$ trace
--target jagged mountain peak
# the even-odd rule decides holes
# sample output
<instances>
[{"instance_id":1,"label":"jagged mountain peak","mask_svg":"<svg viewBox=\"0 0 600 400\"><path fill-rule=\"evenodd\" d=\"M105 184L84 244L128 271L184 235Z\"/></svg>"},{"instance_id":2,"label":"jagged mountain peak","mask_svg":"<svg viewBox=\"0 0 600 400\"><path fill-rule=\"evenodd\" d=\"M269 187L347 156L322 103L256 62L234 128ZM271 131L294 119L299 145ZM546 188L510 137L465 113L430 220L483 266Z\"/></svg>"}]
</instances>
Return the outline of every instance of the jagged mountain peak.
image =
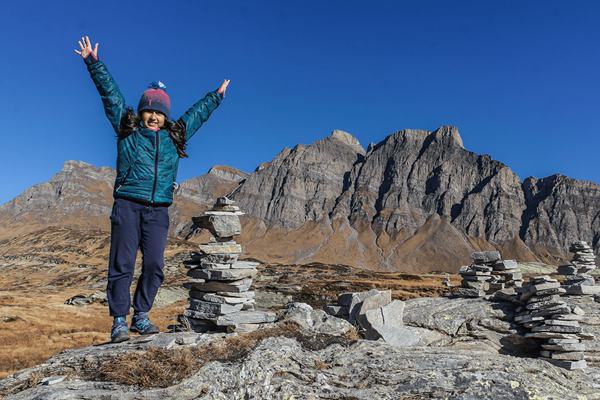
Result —
<instances>
[{"instance_id":1,"label":"jagged mountain peak","mask_svg":"<svg viewBox=\"0 0 600 400\"><path fill-rule=\"evenodd\" d=\"M293 148L285 147L272 161L263 163L251 174L223 165L213 167L207 174L182 182L169 213L172 218L171 234L188 237L198 234L188 220L212 204L218 196L229 195L245 213L245 236L240 239L248 256L268 261L299 263L316 262L343 264L368 268L419 272L456 270L472 251L495 249L503 251L503 257L531 261L560 262L566 260L569 245L572 240L587 240L598 252L600 241L600 185L593 182L581 181L557 174L541 179L530 177L522 182L509 167L487 155L479 155L465 149L457 127L443 126L434 131L406 129L390 135L377 144L370 144L367 153L354 136L339 129L309 145L299 144ZM28 189L20 196L0 207L0 239L29 231L35 227L55 225L83 228L108 229L114 170L108 167L98 168L84 162L69 160L52 179Z\"/></svg>"},{"instance_id":2,"label":"jagged mountain peak","mask_svg":"<svg viewBox=\"0 0 600 400\"><path fill-rule=\"evenodd\" d=\"M112 185L115 178L116 171L108 166L98 167L83 161L68 160L65 161L61 170L51 178L51 181L64 180L66 175L79 175L91 178L91 179L104 181L111 185Z\"/></svg>"},{"instance_id":3,"label":"jagged mountain peak","mask_svg":"<svg viewBox=\"0 0 600 400\"><path fill-rule=\"evenodd\" d=\"M217 165L212 167L208 172L208 174L227 180L234 181L239 181L242 179L246 179L250 174L242 171L238 169L225 165Z\"/></svg>"},{"instance_id":4,"label":"jagged mountain peak","mask_svg":"<svg viewBox=\"0 0 600 400\"><path fill-rule=\"evenodd\" d=\"M366 154L365 149L361 146L359 141L354 136L347 132L340 130L334 130L330 137L338 140L346 144L355 149L358 154L364 155Z\"/></svg>"}]
</instances>

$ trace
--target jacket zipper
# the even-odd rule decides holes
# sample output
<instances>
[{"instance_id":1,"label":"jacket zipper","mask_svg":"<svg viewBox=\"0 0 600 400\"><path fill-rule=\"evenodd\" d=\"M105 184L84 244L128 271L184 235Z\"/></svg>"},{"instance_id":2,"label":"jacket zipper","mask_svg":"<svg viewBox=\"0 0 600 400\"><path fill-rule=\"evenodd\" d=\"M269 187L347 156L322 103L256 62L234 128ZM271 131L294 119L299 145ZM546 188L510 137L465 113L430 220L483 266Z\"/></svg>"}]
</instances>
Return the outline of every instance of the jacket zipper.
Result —
<instances>
[{"instance_id":1,"label":"jacket zipper","mask_svg":"<svg viewBox=\"0 0 600 400\"><path fill-rule=\"evenodd\" d=\"M123 178L120 181L120 183L116 189L115 192L118 192L120 189L124 184L132 168L132 166L130 166L127 171Z\"/></svg>"},{"instance_id":2,"label":"jacket zipper","mask_svg":"<svg viewBox=\"0 0 600 400\"><path fill-rule=\"evenodd\" d=\"M151 203L154 203L155 192L157 183L158 166L159 152L159 131L156 131L156 146L155 163L154 182L151 200Z\"/></svg>"}]
</instances>

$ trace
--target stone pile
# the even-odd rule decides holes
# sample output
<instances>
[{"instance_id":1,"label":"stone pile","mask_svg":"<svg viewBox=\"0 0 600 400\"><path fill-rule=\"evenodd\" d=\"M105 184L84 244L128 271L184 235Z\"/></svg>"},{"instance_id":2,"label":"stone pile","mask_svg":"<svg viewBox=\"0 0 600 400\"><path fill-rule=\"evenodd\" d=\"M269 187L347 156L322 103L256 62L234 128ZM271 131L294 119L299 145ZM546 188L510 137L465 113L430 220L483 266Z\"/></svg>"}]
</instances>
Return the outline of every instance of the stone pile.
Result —
<instances>
[{"instance_id":1,"label":"stone pile","mask_svg":"<svg viewBox=\"0 0 600 400\"><path fill-rule=\"evenodd\" d=\"M425 329L407 326L403 322L403 315L405 303L399 300L391 300L391 290L381 291L373 289L367 292L361 292L345 293L338 295L338 303L333 305L324 305L323 309L326 313L346 320L352 325L360 328L367 340L383 340L391 345L403 347L413 346L422 342Z\"/></svg>"},{"instance_id":2,"label":"stone pile","mask_svg":"<svg viewBox=\"0 0 600 400\"><path fill-rule=\"evenodd\" d=\"M187 274L189 281L183 285L189 292L189 307L177 319L182 325L170 328L192 330L196 332L223 331L249 332L258 329L261 324L275 321L276 313L254 311L254 291L249 291L257 272L258 262L238 261L243 248L233 240L233 236L241 234L239 215L243 215L233 201L225 197L219 197L212 209L197 217L192 218L194 225L203 229L208 229L212 236L210 242L199 245L200 252L192 252L190 260L183 261L188 270Z\"/></svg>"},{"instance_id":3,"label":"stone pile","mask_svg":"<svg viewBox=\"0 0 600 400\"><path fill-rule=\"evenodd\" d=\"M570 370L583 369L588 366L584 358L585 345L582 340L594 340L594 335L584 334L578 322L583 319L584 311L579 307L571 308L559 297L567 292L558 280L547 276L530 277L530 284L521 292L520 301L525 305L516 309L515 322L532 330L525 337L538 339L543 341L542 345L543 349L540 353L542 359L560 367Z\"/></svg>"},{"instance_id":4,"label":"stone pile","mask_svg":"<svg viewBox=\"0 0 600 400\"><path fill-rule=\"evenodd\" d=\"M595 286L595 279L588 273L596 269L595 258L593 251L587 243L583 241L576 241L569 247L569 252L574 253L571 265L558 266L558 273L566 276L566 279L563 283L563 288L565 288L568 294L581 295L589 295L600 294L600 287Z\"/></svg>"},{"instance_id":5,"label":"stone pile","mask_svg":"<svg viewBox=\"0 0 600 400\"><path fill-rule=\"evenodd\" d=\"M513 287L521 287L523 282L522 274L515 260L502 260L498 251L484 251L472 253L473 264L466 266L460 266L459 273L462 277L461 286L458 290L461 295L465 297L483 297L487 294L492 294L500 290Z\"/></svg>"}]
</instances>

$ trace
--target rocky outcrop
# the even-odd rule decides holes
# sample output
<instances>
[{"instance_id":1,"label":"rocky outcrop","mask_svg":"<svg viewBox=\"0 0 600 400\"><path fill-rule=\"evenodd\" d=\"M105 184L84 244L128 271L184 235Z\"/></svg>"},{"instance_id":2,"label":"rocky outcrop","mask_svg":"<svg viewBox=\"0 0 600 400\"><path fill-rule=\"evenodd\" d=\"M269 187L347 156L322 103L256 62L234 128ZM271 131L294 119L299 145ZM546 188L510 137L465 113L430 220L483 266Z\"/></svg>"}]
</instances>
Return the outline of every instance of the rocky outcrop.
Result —
<instances>
[{"instance_id":1,"label":"rocky outcrop","mask_svg":"<svg viewBox=\"0 0 600 400\"><path fill-rule=\"evenodd\" d=\"M576 241L583 240L591 244L594 249L594 253L598 255L600 235L600 185L593 182L573 179L562 175L558 174L541 179L531 177L524 179L523 186L527 208L523 216L523 223L521 229L521 236L525 242L532 245L542 244L550 248L555 248L566 255L570 244Z\"/></svg>"},{"instance_id":2,"label":"rocky outcrop","mask_svg":"<svg viewBox=\"0 0 600 400\"><path fill-rule=\"evenodd\" d=\"M331 136L315 142L309 146L299 144L293 149L285 148L272 162L262 164L235 192L232 197L248 214L270 226L279 226L285 229L298 229L312 221L320 221L332 211L338 198L344 190L345 179L354 164L361 161L365 152L356 139L349 134L341 131L334 131Z\"/></svg>"},{"instance_id":3,"label":"rocky outcrop","mask_svg":"<svg viewBox=\"0 0 600 400\"><path fill-rule=\"evenodd\" d=\"M200 348L224 339L222 334L205 334L183 333L142 336L121 344L106 344L62 352L41 365L23 370L0 381L0 391L13 395L8 399L102 399L107 398L142 399L242 399L325 398L386 399L409 398L456 398L467 399L562 398L567 399L598 398L599 370L595 365L584 371L566 371L527 352L535 349L534 342L521 336L516 325L512 321L515 307L507 303L494 303L477 299L422 298L407 301L404 311L404 323L419 328L421 332L435 332L440 339L427 345L394 346L381 341L351 340L343 336L350 326L347 322L315 311L305 304L294 303L283 312L300 325L300 331L293 335L268 337L244 356L226 362L214 361L201 366L188 377L168 387L162 388L142 389L113 382L87 379L79 374L86 364L99 367L120 355L131 355L154 348L168 349L175 353L187 347ZM591 340L585 358L596 352L596 340ZM43 379L54 384L34 384ZM162 358L168 357L170 353L162 352ZM589 302L581 307L591 308Z\"/></svg>"},{"instance_id":4,"label":"rocky outcrop","mask_svg":"<svg viewBox=\"0 0 600 400\"><path fill-rule=\"evenodd\" d=\"M98 168L84 162L71 160L64 163L62 170L46 182L34 185L12 200L0 206L0 239L11 238L19 234L30 232L49 226L62 226L79 229L109 229L111 223L108 219L112 205L112 190L115 177L115 171L108 167Z\"/></svg>"}]
</instances>

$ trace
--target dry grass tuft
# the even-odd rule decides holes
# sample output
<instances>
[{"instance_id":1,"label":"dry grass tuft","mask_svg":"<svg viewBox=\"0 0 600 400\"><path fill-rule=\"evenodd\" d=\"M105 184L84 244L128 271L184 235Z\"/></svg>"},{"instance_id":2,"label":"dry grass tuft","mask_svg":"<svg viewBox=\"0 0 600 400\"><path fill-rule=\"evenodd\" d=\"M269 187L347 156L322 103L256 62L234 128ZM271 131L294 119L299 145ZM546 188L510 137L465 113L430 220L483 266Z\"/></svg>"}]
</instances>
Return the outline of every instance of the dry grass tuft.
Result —
<instances>
[{"instance_id":1,"label":"dry grass tuft","mask_svg":"<svg viewBox=\"0 0 600 400\"><path fill-rule=\"evenodd\" d=\"M363 338L360 333L358 327L355 326L346 333L343 336L349 339L354 340L358 340L363 339Z\"/></svg>"},{"instance_id":2,"label":"dry grass tuft","mask_svg":"<svg viewBox=\"0 0 600 400\"><path fill-rule=\"evenodd\" d=\"M192 353L189 348L170 350L158 348L151 348L146 351L123 354L115 358L109 359L97 365L86 363L80 373L83 378L97 380L117 382L126 385L136 386L141 388L168 387L173 385L188 377L197 367L199 363Z\"/></svg>"},{"instance_id":3,"label":"dry grass tuft","mask_svg":"<svg viewBox=\"0 0 600 400\"><path fill-rule=\"evenodd\" d=\"M300 333L300 329L297 323L290 321L285 321L276 327L261 329L250 333L229 337L221 341L211 343L205 346L199 348L195 348L196 355L206 363L214 361L225 362L233 362L242 360L266 338L282 336L287 337L297 337Z\"/></svg>"},{"instance_id":4,"label":"dry grass tuft","mask_svg":"<svg viewBox=\"0 0 600 400\"><path fill-rule=\"evenodd\" d=\"M82 378L91 380L110 381L141 388L168 387L178 383L206 364L213 361L224 362L234 362L242 360L266 338L277 336L295 337L299 331L298 325L292 322L286 322L274 328L261 329L251 333L234 336L199 347L188 347L181 349L169 349L151 348L145 351L123 354L113 358L108 358L95 363L86 363L78 373Z\"/></svg>"}]
</instances>

